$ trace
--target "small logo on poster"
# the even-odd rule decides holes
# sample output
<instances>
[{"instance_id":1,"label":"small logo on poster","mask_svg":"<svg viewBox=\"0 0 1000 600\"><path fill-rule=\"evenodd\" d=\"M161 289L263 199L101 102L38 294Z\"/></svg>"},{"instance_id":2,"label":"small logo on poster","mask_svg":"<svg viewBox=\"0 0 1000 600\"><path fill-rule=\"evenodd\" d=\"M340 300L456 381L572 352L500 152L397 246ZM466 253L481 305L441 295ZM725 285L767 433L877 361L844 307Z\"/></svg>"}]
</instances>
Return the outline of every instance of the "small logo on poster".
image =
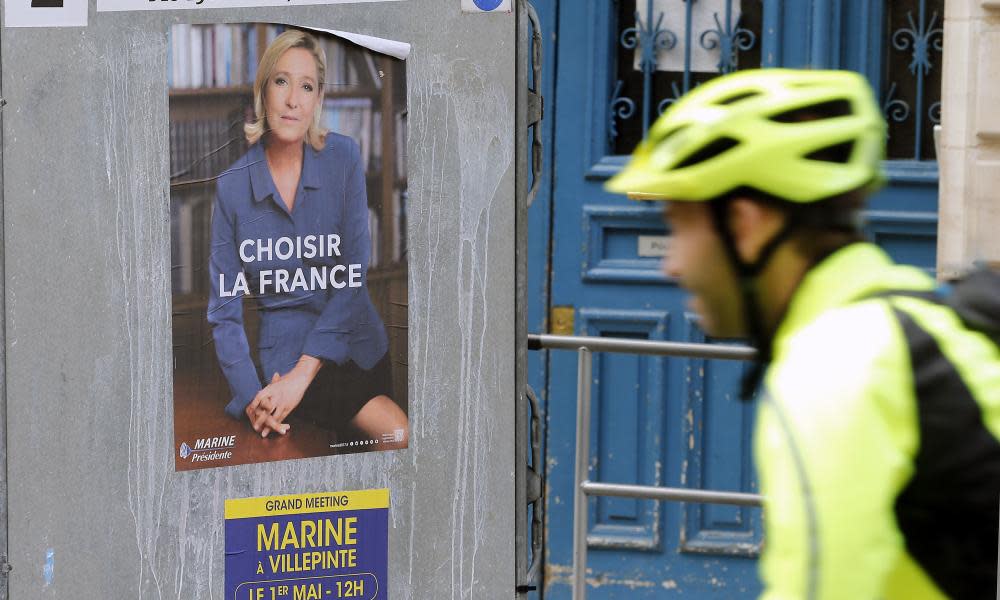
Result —
<instances>
[{"instance_id":1,"label":"small logo on poster","mask_svg":"<svg viewBox=\"0 0 1000 600\"><path fill-rule=\"evenodd\" d=\"M402 429L395 429L392 433L381 433L382 443L400 443L404 440L405 431Z\"/></svg>"},{"instance_id":2,"label":"small logo on poster","mask_svg":"<svg viewBox=\"0 0 1000 600\"><path fill-rule=\"evenodd\" d=\"M186 442L183 441L179 449L179 454L182 459L187 459L190 457L191 462L201 462L232 459L232 451L235 447L236 439L235 435L227 436L207 438L200 438L195 441L193 447Z\"/></svg>"}]
</instances>

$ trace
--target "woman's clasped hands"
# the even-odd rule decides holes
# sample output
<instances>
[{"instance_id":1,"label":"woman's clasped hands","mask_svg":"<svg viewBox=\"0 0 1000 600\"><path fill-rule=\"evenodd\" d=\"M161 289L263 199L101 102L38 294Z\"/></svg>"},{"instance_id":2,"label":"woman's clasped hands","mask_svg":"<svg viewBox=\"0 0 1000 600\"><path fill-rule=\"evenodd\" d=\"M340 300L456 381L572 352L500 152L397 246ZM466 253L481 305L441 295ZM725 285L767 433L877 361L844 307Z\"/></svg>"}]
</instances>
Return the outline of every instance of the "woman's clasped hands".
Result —
<instances>
[{"instance_id":1,"label":"woman's clasped hands","mask_svg":"<svg viewBox=\"0 0 1000 600\"><path fill-rule=\"evenodd\" d=\"M293 369L284 375L274 374L269 384L259 391L245 410L254 430L266 438L273 431L284 435L289 431L290 425L284 422L286 418L299 404L321 365L320 360L310 356L303 355Z\"/></svg>"}]
</instances>

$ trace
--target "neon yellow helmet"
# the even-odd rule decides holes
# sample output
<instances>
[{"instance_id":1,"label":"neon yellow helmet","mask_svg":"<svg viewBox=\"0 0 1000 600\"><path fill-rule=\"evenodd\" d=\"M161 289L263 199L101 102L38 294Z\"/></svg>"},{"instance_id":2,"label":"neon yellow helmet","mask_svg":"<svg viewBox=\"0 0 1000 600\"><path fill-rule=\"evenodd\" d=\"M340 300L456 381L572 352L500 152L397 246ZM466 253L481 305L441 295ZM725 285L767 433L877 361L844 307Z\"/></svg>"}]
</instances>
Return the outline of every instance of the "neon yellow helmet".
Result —
<instances>
[{"instance_id":1,"label":"neon yellow helmet","mask_svg":"<svg viewBox=\"0 0 1000 600\"><path fill-rule=\"evenodd\" d=\"M882 181L880 165L884 155L886 125L867 80L856 72L782 69L759 69L735 72L700 85L675 103L655 123L622 172L607 182L605 189L639 199L666 199L678 201L708 201L742 188L749 188L795 203L815 202L866 186L877 187Z\"/></svg>"}]
</instances>

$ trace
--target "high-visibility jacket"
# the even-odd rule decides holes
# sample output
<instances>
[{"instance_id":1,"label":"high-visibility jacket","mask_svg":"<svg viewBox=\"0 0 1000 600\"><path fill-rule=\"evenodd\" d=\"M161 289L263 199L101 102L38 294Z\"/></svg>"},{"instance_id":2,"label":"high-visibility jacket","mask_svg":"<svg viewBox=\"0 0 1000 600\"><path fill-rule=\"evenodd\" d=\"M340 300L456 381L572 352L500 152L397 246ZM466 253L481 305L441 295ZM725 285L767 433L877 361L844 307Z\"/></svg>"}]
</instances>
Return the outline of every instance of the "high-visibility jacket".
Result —
<instances>
[{"instance_id":1,"label":"high-visibility jacket","mask_svg":"<svg viewBox=\"0 0 1000 600\"><path fill-rule=\"evenodd\" d=\"M996 587L1000 476L1000 349L983 334L966 329L953 311L944 305L906 296L876 297L881 290L932 290L936 283L918 268L896 265L875 245L860 242L837 251L810 270L796 290L774 338L772 362L766 375L757 415L754 449L764 506L764 547L760 567L766 599L853 599L994 598Z\"/></svg>"}]
</instances>

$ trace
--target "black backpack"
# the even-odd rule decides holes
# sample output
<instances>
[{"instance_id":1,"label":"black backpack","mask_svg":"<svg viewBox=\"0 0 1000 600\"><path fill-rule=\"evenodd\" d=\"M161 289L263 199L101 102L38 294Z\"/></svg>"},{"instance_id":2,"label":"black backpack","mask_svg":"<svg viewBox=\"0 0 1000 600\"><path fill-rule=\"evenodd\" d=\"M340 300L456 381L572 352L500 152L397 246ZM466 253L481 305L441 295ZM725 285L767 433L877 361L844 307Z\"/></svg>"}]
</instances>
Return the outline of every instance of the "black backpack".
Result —
<instances>
[{"instance_id":1,"label":"black backpack","mask_svg":"<svg viewBox=\"0 0 1000 600\"><path fill-rule=\"evenodd\" d=\"M1000 443L983 427L979 407L962 386L948 385L960 380L947 375L954 367L941 360L937 343L902 310L893 308L894 314L906 333L914 370L914 382L920 416L921 447L915 459L916 475L896 500L895 513L909 552L946 594L958 598L992 598L997 580L997 549L1000 490ZM933 291L888 290L869 297L914 297L952 308L967 329L983 333L1000 348L1000 271L981 266Z\"/></svg>"},{"instance_id":2,"label":"black backpack","mask_svg":"<svg viewBox=\"0 0 1000 600\"><path fill-rule=\"evenodd\" d=\"M953 308L968 328L982 332L989 336L996 345L1000 346L1000 271L983 266L975 270L952 284L953 292L946 297L946 303Z\"/></svg>"}]
</instances>

